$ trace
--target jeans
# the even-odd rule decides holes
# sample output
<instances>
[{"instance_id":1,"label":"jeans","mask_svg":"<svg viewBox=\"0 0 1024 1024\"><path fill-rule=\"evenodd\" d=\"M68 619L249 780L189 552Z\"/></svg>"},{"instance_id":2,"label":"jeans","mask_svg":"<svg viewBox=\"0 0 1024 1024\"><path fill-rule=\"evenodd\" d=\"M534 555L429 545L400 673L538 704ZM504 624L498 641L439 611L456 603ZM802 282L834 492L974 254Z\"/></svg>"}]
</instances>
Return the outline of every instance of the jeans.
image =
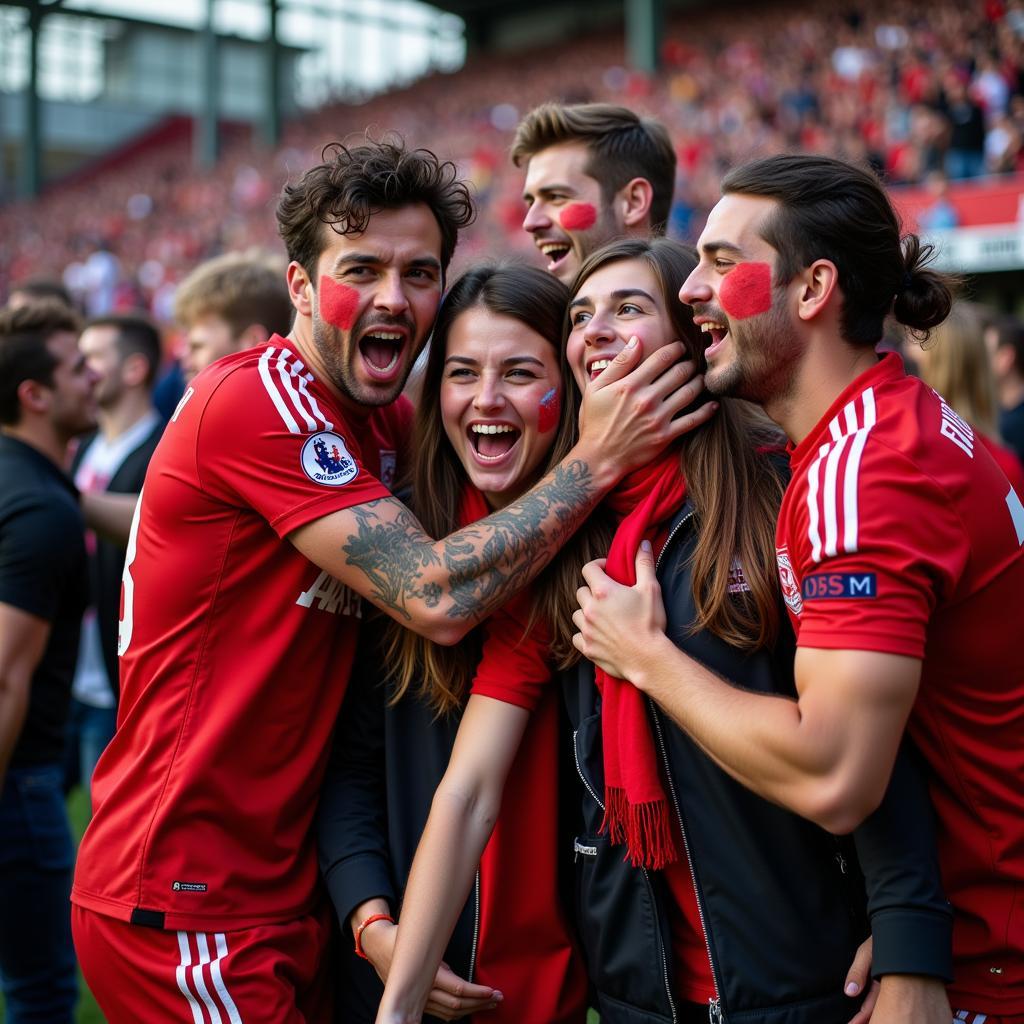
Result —
<instances>
[{"instance_id":1,"label":"jeans","mask_svg":"<svg viewBox=\"0 0 1024 1024\"><path fill-rule=\"evenodd\" d=\"M67 794L77 785L81 785L89 795L92 775L99 758L114 735L116 722L116 708L100 708L84 703L72 698L68 715L64 789Z\"/></svg>"},{"instance_id":2,"label":"jeans","mask_svg":"<svg viewBox=\"0 0 1024 1024\"><path fill-rule=\"evenodd\" d=\"M982 176L986 173L984 153L970 150L951 150L946 153L945 168L947 176L950 180L960 180Z\"/></svg>"},{"instance_id":3,"label":"jeans","mask_svg":"<svg viewBox=\"0 0 1024 1024\"><path fill-rule=\"evenodd\" d=\"M78 995L76 964L71 938L69 898L73 871L74 850L63 797L63 765L54 764L8 769L0 797L0 983L5 997L7 1024L72 1024Z\"/></svg>"}]
</instances>

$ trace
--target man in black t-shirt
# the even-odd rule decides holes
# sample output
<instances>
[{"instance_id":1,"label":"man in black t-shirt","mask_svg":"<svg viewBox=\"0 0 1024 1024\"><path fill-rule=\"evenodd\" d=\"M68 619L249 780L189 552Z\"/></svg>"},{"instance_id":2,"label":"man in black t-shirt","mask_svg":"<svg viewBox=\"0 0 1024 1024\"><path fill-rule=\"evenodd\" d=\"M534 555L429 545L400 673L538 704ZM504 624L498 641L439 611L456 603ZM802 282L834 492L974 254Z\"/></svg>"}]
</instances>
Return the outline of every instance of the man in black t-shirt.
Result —
<instances>
[{"instance_id":1,"label":"man in black t-shirt","mask_svg":"<svg viewBox=\"0 0 1024 1024\"><path fill-rule=\"evenodd\" d=\"M77 492L62 469L69 440L95 425L94 374L77 348L79 325L74 313L59 304L47 302L0 312L0 505L0 977L9 1021L45 1020L54 1024L71 1024L78 991L68 905L74 852L64 806L62 784L66 717L82 617L88 590L83 526Z\"/></svg>"}]
</instances>

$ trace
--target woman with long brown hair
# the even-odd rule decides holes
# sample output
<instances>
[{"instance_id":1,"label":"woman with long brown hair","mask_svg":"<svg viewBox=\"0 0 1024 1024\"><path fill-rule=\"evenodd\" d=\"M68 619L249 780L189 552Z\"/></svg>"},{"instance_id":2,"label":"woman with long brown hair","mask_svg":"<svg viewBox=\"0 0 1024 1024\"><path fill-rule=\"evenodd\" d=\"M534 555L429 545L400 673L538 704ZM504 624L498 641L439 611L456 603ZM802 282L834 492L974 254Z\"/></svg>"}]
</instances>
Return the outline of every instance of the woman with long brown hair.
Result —
<instances>
[{"instance_id":1,"label":"woman with long brown hair","mask_svg":"<svg viewBox=\"0 0 1024 1024\"><path fill-rule=\"evenodd\" d=\"M928 343L914 350L913 359L921 378L947 401L951 409L970 425L983 446L989 451L1018 493L1024 490L1024 469L1014 452L1005 445L999 434L998 419L999 407L994 376L985 340L986 310L967 301L956 301L946 319L932 330Z\"/></svg>"},{"instance_id":2,"label":"woman with long brown hair","mask_svg":"<svg viewBox=\"0 0 1024 1024\"><path fill-rule=\"evenodd\" d=\"M515 767L499 816L496 802L478 841L446 849L442 868L456 877L443 941L424 996L427 1013L449 1020L482 1009L493 1022L547 1021L553 1024L583 1024L586 1010L586 982L557 889L557 791L548 785L557 771L558 709L548 656L549 619L533 613L528 594L515 599L456 647L443 647L389 622L363 645L343 712L322 799L318 826L321 865L340 918L352 928L356 953L369 960L380 979L386 978L395 939L395 922L413 855L437 787L435 805L452 811L448 817L431 812L432 828L452 835L480 821L480 806L462 801L483 762ZM443 301L433 335L414 426L410 507L431 536L443 536L511 503L564 456L574 442L576 409L568 397L560 344L567 290L557 279L531 267L489 266L470 270L454 284ZM339 981L340 1019L349 1024L373 1021L382 987L359 958L347 957ZM560 632L571 626L571 592L557 602ZM599 552L583 538L568 543L583 559ZM475 735L495 738L485 749L471 743Z\"/></svg>"},{"instance_id":3,"label":"woman with long brown hair","mask_svg":"<svg viewBox=\"0 0 1024 1024\"><path fill-rule=\"evenodd\" d=\"M723 773L628 682L608 677L583 661L565 680L583 812L575 843L578 932L603 1024L720 1019L726 1008L747 1020L845 1024L855 1010L843 992L849 966L866 933L864 889L845 871L853 850L815 826L752 795ZM576 594L587 546L601 548L609 575L627 583L640 543L652 542L660 553L671 637L739 684L778 693L792 692L791 636L781 614L773 534L785 476L779 434L744 403L724 401L715 417L626 479L609 495L578 550L565 550L537 592L540 608L556 608ZM512 714L474 713L472 697L413 868L379 1022L398 1024L418 1020L443 943L471 877L466 867L486 840L519 737ZM675 294L696 263L695 252L667 239L612 242L585 261L572 288L565 350L568 369L582 392L625 346L640 343L645 355L678 339L699 362L704 340ZM907 833L914 806L876 826L872 878L887 878L911 864L924 864L913 910L943 914L936 872L927 873L927 804ZM570 629L560 630L555 615L551 657L566 667L576 660ZM904 927L898 883L886 890L886 911ZM540 852L542 838L526 835L523 856Z\"/></svg>"}]
</instances>

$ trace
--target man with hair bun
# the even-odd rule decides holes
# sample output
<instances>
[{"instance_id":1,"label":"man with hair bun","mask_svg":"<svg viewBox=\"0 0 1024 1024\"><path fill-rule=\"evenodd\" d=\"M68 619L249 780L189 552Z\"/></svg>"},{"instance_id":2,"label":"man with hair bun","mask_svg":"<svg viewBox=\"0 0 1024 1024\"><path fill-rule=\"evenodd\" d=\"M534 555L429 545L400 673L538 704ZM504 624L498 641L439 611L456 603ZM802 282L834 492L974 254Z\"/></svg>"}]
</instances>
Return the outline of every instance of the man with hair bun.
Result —
<instances>
[{"instance_id":1,"label":"man with hair bun","mask_svg":"<svg viewBox=\"0 0 1024 1024\"><path fill-rule=\"evenodd\" d=\"M584 258L607 242L620 237L663 235L671 209L677 158L665 126L622 106L600 103L565 105L547 102L529 112L518 126L510 154L515 165L527 167L523 198L528 208L522 224L546 259L546 269L567 284L572 282Z\"/></svg>"},{"instance_id":2,"label":"man with hair bun","mask_svg":"<svg viewBox=\"0 0 1024 1024\"><path fill-rule=\"evenodd\" d=\"M875 353L889 314L920 337L945 319L952 305L950 282L927 266L932 252L913 235L903 235L889 199L873 174L832 158L786 155L761 160L731 171L699 242L701 261L679 292L708 336L706 385L712 393L757 401L791 439L792 478L780 514L775 543L783 592L798 638L795 701L735 690L677 649L661 632L664 615L649 553L640 552L635 588L616 586L596 563L586 568L575 642L583 653L669 707L675 720L737 781L837 833L849 832L877 809L906 727L926 763L936 816L943 883L954 910L954 979L947 992L958 1021L1021 1024L1024 1012L1024 662L1019 641L1024 629L1024 505L971 427L923 382L907 376L898 355ZM920 979L916 984L883 988L874 1020L949 1022L946 993L938 982Z\"/></svg>"}]
</instances>

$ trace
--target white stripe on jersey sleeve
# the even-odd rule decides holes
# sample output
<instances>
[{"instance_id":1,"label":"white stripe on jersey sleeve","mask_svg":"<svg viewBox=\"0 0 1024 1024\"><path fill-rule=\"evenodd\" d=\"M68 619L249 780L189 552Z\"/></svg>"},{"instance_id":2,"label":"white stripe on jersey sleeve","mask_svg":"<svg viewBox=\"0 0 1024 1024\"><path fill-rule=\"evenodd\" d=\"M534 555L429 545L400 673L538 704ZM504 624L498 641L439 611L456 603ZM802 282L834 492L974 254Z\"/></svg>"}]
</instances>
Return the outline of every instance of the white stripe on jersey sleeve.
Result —
<instances>
[{"instance_id":1,"label":"white stripe on jersey sleeve","mask_svg":"<svg viewBox=\"0 0 1024 1024\"><path fill-rule=\"evenodd\" d=\"M825 483L823 495L823 504L825 524L825 556L832 557L836 555L838 538L838 515L837 482L839 463L850 435L843 434L833 445L827 457L825 465Z\"/></svg>"},{"instance_id":2,"label":"white stripe on jersey sleeve","mask_svg":"<svg viewBox=\"0 0 1024 1024\"><path fill-rule=\"evenodd\" d=\"M307 432L315 432L320 429L318 424L304 407L301 400L292 383L292 378L294 371L294 365L291 351L285 348L281 350L276 362L277 374L282 386L284 397L290 404L292 408L305 422Z\"/></svg>"},{"instance_id":3,"label":"white stripe on jersey sleeve","mask_svg":"<svg viewBox=\"0 0 1024 1024\"><path fill-rule=\"evenodd\" d=\"M260 377L269 396L288 430L293 433L302 433L294 417L288 409L271 376L270 369L270 361L276 349L268 345L259 359L259 371Z\"/></svg>"},{"instance_id":4,"label":"white stripe on jersey sleeve","mask_svg":"<svg viewBox=\"0 0 1024 1024\"><path fill-rule=\"evenodd\" d=\"M299 391L304 397L313 411L314 415L320 419L324 425L323 429L330 431L334 431L334 425L322 411L313 395L308 388L308 384L314 380L312 374L307 374L303 375L299 374L297 387Z\"/></svg>"},{"instance_id":5,"label":"white stripe on jersey sleeve","mask_svg":"<svg viewBox=\"0 0 1024 1024\"><path fill-rule=\"evenodd\" d=\"M858 491L860 463L868 435L877 421L873 387L868 389L845 405L842 411L829 421L830 440L821 445L808 473L807 507L809 516L808 533L813 561L819 563L823 556L832 557L841 551L851 554L857 550L859 537L859 514ZM840 478L839 468L847 448L849 453ZM825 534L823 542L819 531L823 521ZM858 412L863 409L863 422L859 423ZM822 462L825 466L823 486L821 479ZM842 517L842 528L840 532L840 513Z\"/></svg>"},{"instance_id":6,"label":"white stripe on jersey sleeve","mask_svg":"<svg viewBox=\"0 0 1024 1024\"><path fill-rule=\"evenodd\" d=\"M870 432L876 422L876 410L873 389L869 387L862 395L864 414L863 426L855 432L844 476L844 517L845 529L843 547L848 554L857 551L859 539L859 513L858 490L860 462Z\"/></svg>"},{"instance_id":7,"label":"white stripe on jersey sleeve","mask_svg":"<svg viewBox=\"0 0 1024 1024\"><path fill-rule=\"evenodd\" d=\"M806 498L809 518L808 525L808 536L812 546L812 557L815 562L820 562L822 545L819 530L819 523L820 519L818 498L820 469L821 463L830 449L830 445L826 443L820 446L817 458L811 466L808 472L808 490Z\"/></svg>"}]
</instances>

